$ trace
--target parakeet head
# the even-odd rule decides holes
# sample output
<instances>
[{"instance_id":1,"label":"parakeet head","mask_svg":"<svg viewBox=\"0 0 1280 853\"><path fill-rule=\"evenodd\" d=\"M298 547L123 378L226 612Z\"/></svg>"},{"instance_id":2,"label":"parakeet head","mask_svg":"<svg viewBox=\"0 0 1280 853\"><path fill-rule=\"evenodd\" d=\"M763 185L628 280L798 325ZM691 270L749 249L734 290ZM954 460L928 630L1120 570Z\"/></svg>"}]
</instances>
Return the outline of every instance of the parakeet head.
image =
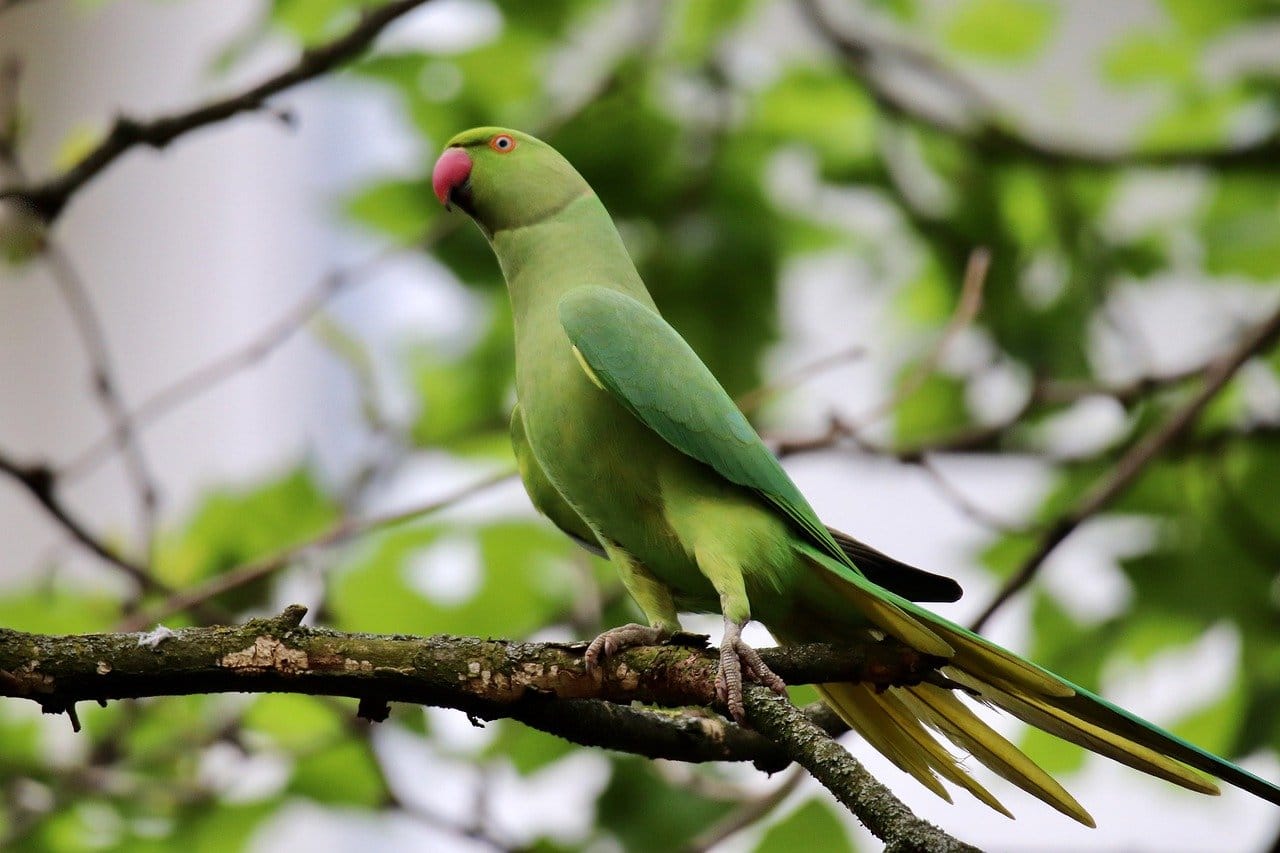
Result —
<instances>
[{"instance_id":1,"label":"parakeet head","mask_svg":"<svg viewBox=\"0 0 1280 853\"><path fill-rule=\"evenodd\" d=\"M432 180L434 192L445 206L456 205L470 215L488 235L507 228L532 224L561 209L575 198L591 191L587 183L561 155L541 140L518 131L494 127L482 127L465 131L452 138L434 166Z\"/></svg>"}]
</instances>

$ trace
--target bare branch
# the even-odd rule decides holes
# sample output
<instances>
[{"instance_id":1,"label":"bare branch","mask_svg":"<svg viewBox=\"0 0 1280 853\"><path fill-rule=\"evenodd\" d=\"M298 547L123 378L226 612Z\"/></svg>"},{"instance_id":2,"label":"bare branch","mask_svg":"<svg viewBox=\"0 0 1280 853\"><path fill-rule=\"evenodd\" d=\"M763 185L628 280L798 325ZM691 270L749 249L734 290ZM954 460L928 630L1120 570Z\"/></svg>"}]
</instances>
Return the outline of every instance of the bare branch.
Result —
<instances>
[{"instance_id":1,"label":"bare branch","mask_svg":"<svg viewBox=\"0 0 1280 853\"><path fill-rule=\"evenodd\" d=\"M991 252L984 247L977 247L970 253L967 264L960 295L955 308L941 335L923 359L919 361L894 394L863 415L857 418L851 428L855 434L870 424L893 412L907 399L919 391L938 368L947 350L961 333L973 323L980 309L987 274L991 261Z\"/></svg>"},{"instance_id":2,"label":"bare branch","mask_svg":"<svg viewBox=\"0 0 1280 853\"><path fill-rule=\"evenodd\" d=\"M862 82L879 107L887 113L950 135L997 158L1029 160L1047 165L1107 168L1126 167L1172 167L1195 165L1217 168L1266 168L1272 166L1280 155L1280 131L1274 130L1249 143L1210 147L1169 148L1148 150L1110 149L1048 138L1014 126L1004 107L968 78L929 53L898 41L890 41L837 26L829 17L821 0L799 0L800 9L813 30L834 50L852 74ZM883 70L895 66L908 69L947 93L949 102L964 110L961 120L934 110L886 82Z\"/></svg>"},{"instance_id":3,"label":"bare branch","mask_svg":"<svg viewBox=\"0 0 1280 853\"><path fill-rule=\"evenodd\" d=\"M50 468L40 465L26 465L18 462L0 451L0 471L25 488L56 522L80 545L134 581L141 590L166 595L176 595L177 591L152 576L145 565L134 562L119 554L92 533L62 502L56 494L57 477ZM203 607L203 616L212 620L225 618L226 614L219 609L209 605Z\"/></svg>"},{"instance_id":4,"label":"bare branch","mask_svg":"<svg viewBox=\"0 0 1280 853\"><path fill-rule=\"evenodd\" d=\"M980 630L997 610L1033 579L1051 553L1086 520L1099 513L1133 484L1150 464L1187 432L1207 406L1224 388L1246 362L1274 346L1280 335L1280 309L1247 332L1236 347L1210 363L1205 372L1202 385L1192 397L1130 447L1106 477L1097 482L1074 507L1047 530L1032 553L1006 582L993 599L972 624L973 631Z\"/></svg>"},{"instance_id":5,"label":"bare branch","mask_svg":"<svg viewBox=\"0 0 1280 853\"><path fill-rule=\"evenodd\" d=\"M742 830L756 823L776 809L795 790L805 777L804 769L797 766L791 770L783 780L763 795L745 801L721 821L694 838L687 848L688 853L705 853Z\"/></svg>"},{"instance_id":6,"label":"bare branch","mask_svg":"<svg viewBox=\"0 0 1280 853\"><path fill-rule=\"evenodd\" d=\"M802 365L770 382L744 393L737 398L736 403L743 412L749 414L780 393L795 387L811 378L864 357L866 353L865 347L854 345Z\"/></svg>"},{"instance_id":7,"label":"bare branch","mask_svg":"<svg viewBox=\"0 0 1280 853\"><path fill-rule=\"evenodd\" d=\"M267 358L289 340L337 295L367 281L390 260L404 253L409 247L399 246L387 249L347 268L330 271L319 279L297 302L246 342L173 381L141 402L127 417L137 428L146 428L187 402ZM115 447L111 434L103 434L59 467L59 475L69 481L74 481L94 471L109 458ZM456 226L446 223L432 228L422 240L412 243L413 248L430 246Z\"/></svg>"},{"instance_id":8,"label":"bare branch","mask_svg":"<svg viewBox=\"0 0 1280 853\"><path fill-rule=\"evenodd\" d=\"M142 144L160 150L189 132L244 113L262 109L270 98L290 88L318 77L362 55L390 23L431 0L396 0L361 12L358 22L345 33L331 41L305 50L292 66L243 91L176 114L145 120L120 115L102 141L63 174L42 183L24 184L0 190L0 200L9 199L25 205L48 222L54 221L74 195L126 152Z\"/></svg>"},{"instance_id":9,"label":"bare branch","mask_svg":"<svg viewBox=\"0 0 1280 853\"><path fill-rule=\"evenodd\" d=\"M138 551L143 560L149 561L155 541L159 495L156 481L142 447L134 424L120 391L103 324L95 309L85 284L67 255L55 240L46 237L43 254L59 291L63 297L85 349L91 365L91 385L110 422L110 442L123 452L124 467L135 494L141 521L140 541Z\"/></svg>"}]
</instances>

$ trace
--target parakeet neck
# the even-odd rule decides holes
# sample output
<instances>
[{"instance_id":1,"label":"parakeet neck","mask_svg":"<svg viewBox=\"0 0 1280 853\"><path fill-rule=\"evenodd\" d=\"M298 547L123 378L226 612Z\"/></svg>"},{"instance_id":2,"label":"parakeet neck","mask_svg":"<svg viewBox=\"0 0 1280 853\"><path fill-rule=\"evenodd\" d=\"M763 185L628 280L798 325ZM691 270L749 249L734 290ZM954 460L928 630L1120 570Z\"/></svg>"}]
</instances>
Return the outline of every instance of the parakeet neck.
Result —
<instances>
[{"instance_id":1,"label":"parakeet neck","mask_svg":"<svg viewBox=\"0 0 1280 853\"><path fill-rule=\"evenodd\" d=\"M518 340L531 322L540 325L553 320L560 297L577 286L594 285L615 288L648 305L653 304L609 215L594 193L587 191L556 212L538 222L495 232L490 238L510 291Z\"/></svg>"}]
</instances>

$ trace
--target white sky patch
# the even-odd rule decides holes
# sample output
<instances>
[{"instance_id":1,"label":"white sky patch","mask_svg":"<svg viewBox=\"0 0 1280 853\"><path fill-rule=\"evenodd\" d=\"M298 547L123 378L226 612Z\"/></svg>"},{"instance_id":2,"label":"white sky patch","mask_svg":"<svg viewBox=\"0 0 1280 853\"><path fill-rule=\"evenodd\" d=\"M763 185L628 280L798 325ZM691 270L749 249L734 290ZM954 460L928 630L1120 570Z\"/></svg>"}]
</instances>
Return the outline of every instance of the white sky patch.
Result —
<instances>
[{"instance_id":1,"label":"white sky patch","mask_svg":"<svg viewBox=\"0 0 1280 853\"><path fill-rule=\"evenodd\" d=\"M1049 251L1038 251L1022 270L1018 278L1017 285L1020 293L1032 308L1044 309L1054 304L1063 293L1068 280L1069 268L1060 254Z\"/></svg>"},{"instance_id":2,"label":"white sky patch","mask_svg":"<svg viewBox=\"0 0 1280 853\"><path fill-rule=\"evenodd\" d=\"M992 423L1005 421L1016 413L1023 404L1029 392L1030 386L1029 374L1026 368L1014 362L1001 360L971 378L966 390L966 402L970 411L981 421Z\"/></svg>"},{"instance_id":3,"label":"white sky patch","mask_svg":"<svg viewBox=\"0 0 1280 853\"><path fill-rule=\"evenodd\" d=\"M1208 176L1192 169L1135 171L1122 177L1113 192L1113 199L1104 221L1104 230L1110 239L1123 243L1169 228L1187 221L1198 214L1205 201L1211 186Z\"/></svg>"},{"instance_id":4,"label":"white sky patch","mask_svg":"<svg viewBox=\"0 0 1280 853\"><path fill-rule=\"evenodd\" d=\"M1054 596L1073 619L1088 623L1097 622L1122 612L1128 607L1133 594L1131 587L1118 566L1118 560L1147 552L1156 542L1156 525L1146 518L1106 516L1089 520L1074 532L1047 560L1039 580Z\"/></svg>"},{"instance_id":5,"label":"white sky patch","mask_svg":"<svg viewBox=\"0 0 1280 853\"><path fill-rule=\"evenodd\" d=\"M503 27L502 15L493 4L484 0L436 0L392 23L377 40L375 47L381 52L422 51L430 53L464 53L490 42L498 36Z\"/></svg>"},{"instance_id":6,"label":"white sky patch","mask_svg":"<svg viewBox=\"0 0 1280 853\"><path fill-rule=\"evenodd\" d=\"M260 800L278 792L289 779L291 770L289 761L280 755L267 752L247 753L235 745L218 741L201 753L197 773L200 784L218 792L219 796L227 802L242 803Z\"/></svg>"},{"instance_id":7,"label":"white sky patch","mask_svg":"<svg viewBox=\"0 0 1280 853\"><path fill-rule=\"evenodd\" d=\"M452 709L433 707L423 708L433 740L440 744L446 744L449 750L463 754L479 752L493 742L497 733L497 725L475 726L464 713ZM409 733L397 729L395 737L408 737Z\"/></svg>"},{"instance_id":8,"label":"white sky patch","mask_svg":"<svg viewBox=\"0 0 1280 853\"><path fill-rule=\"evenodd\" d=\"M543 834L563 843L579 842L589 833L595 822L597 799L609 781L611 770L604 751L593 750L576 752L526 777L520 777L508 763L494 766L489 778L490 811L493 823L517 842L531 843Z\"/></svg>"},{"instance_id":9,"label":"white sky patch","mask_svg":"<svg viewBox=\"0 0 1280 853\"><path fill-rule=\"evenodd\" d=\"M1040 430L1040 434L1055 454L1068 458L1093 456L1117 440L1123 433L1127 423L1124 407L1112 397L1097 395L1083 398L1061 413L1047 420Z\"/></svg>"},{"instance_id":10,"label":"white sky patch","mask_svg":"<svg viewBox=\"0 0 1280 853\"><path fill-rule=\"evenodd\" d=\"M411 588L445 606L461 604L471 599L479 590L481 579L481 554L479 544L472 535L447 535L411 557L404 567L405 580Z\"/></svg>"},{"instance_id":11,"label":"white sky patch","mask_svg":"<svg viewBox=\"0 0 1280 853\"><path fill-rule=\"evenodd\" d=\"M1240 639L1235 626L1220 624L1207 631L1192 644L1162 651L1150 660L1140 664L1123 660L1111 660L1103 672L1108 699L1157 723L1168 724L1203 707L1223 694L1235 678L1240 648Z\"/></svg>"}]
</instances>

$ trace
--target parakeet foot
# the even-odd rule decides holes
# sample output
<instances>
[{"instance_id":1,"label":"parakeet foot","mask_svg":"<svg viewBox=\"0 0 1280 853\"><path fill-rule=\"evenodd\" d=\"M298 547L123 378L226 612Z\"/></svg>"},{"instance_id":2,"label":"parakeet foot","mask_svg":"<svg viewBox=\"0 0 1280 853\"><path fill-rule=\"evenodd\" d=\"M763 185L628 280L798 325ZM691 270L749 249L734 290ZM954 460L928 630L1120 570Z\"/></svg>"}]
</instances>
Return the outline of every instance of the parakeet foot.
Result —
<instances>
[{"instance_id":1,"label":"parakeet foot","mask_svg":"<svg viewBox=\"0 0 1280 853\"><path fill-rule=\"evenodd\" d=\"M586 667L589 672L598 667L603 659L627 648L662 644L675 633L668 629L632 623L604 631L590 643L584 657Z\"/></svg>"},{"instance_id":2,"label":"parakeet foot","mask_svg":"<svg viewBox=\"0 0 1280 853\"><path fill-rule=\"evenodd\" d=\"M786 696L786 683L765 665L758 652L741 639L741 625L726 619L724 636L720 649L720 663L715 686L718 699L727 706L733 719L740 724L745 724L746 720L743 698L743 672L780 695Z\"/></svg>"}]
</instances>

